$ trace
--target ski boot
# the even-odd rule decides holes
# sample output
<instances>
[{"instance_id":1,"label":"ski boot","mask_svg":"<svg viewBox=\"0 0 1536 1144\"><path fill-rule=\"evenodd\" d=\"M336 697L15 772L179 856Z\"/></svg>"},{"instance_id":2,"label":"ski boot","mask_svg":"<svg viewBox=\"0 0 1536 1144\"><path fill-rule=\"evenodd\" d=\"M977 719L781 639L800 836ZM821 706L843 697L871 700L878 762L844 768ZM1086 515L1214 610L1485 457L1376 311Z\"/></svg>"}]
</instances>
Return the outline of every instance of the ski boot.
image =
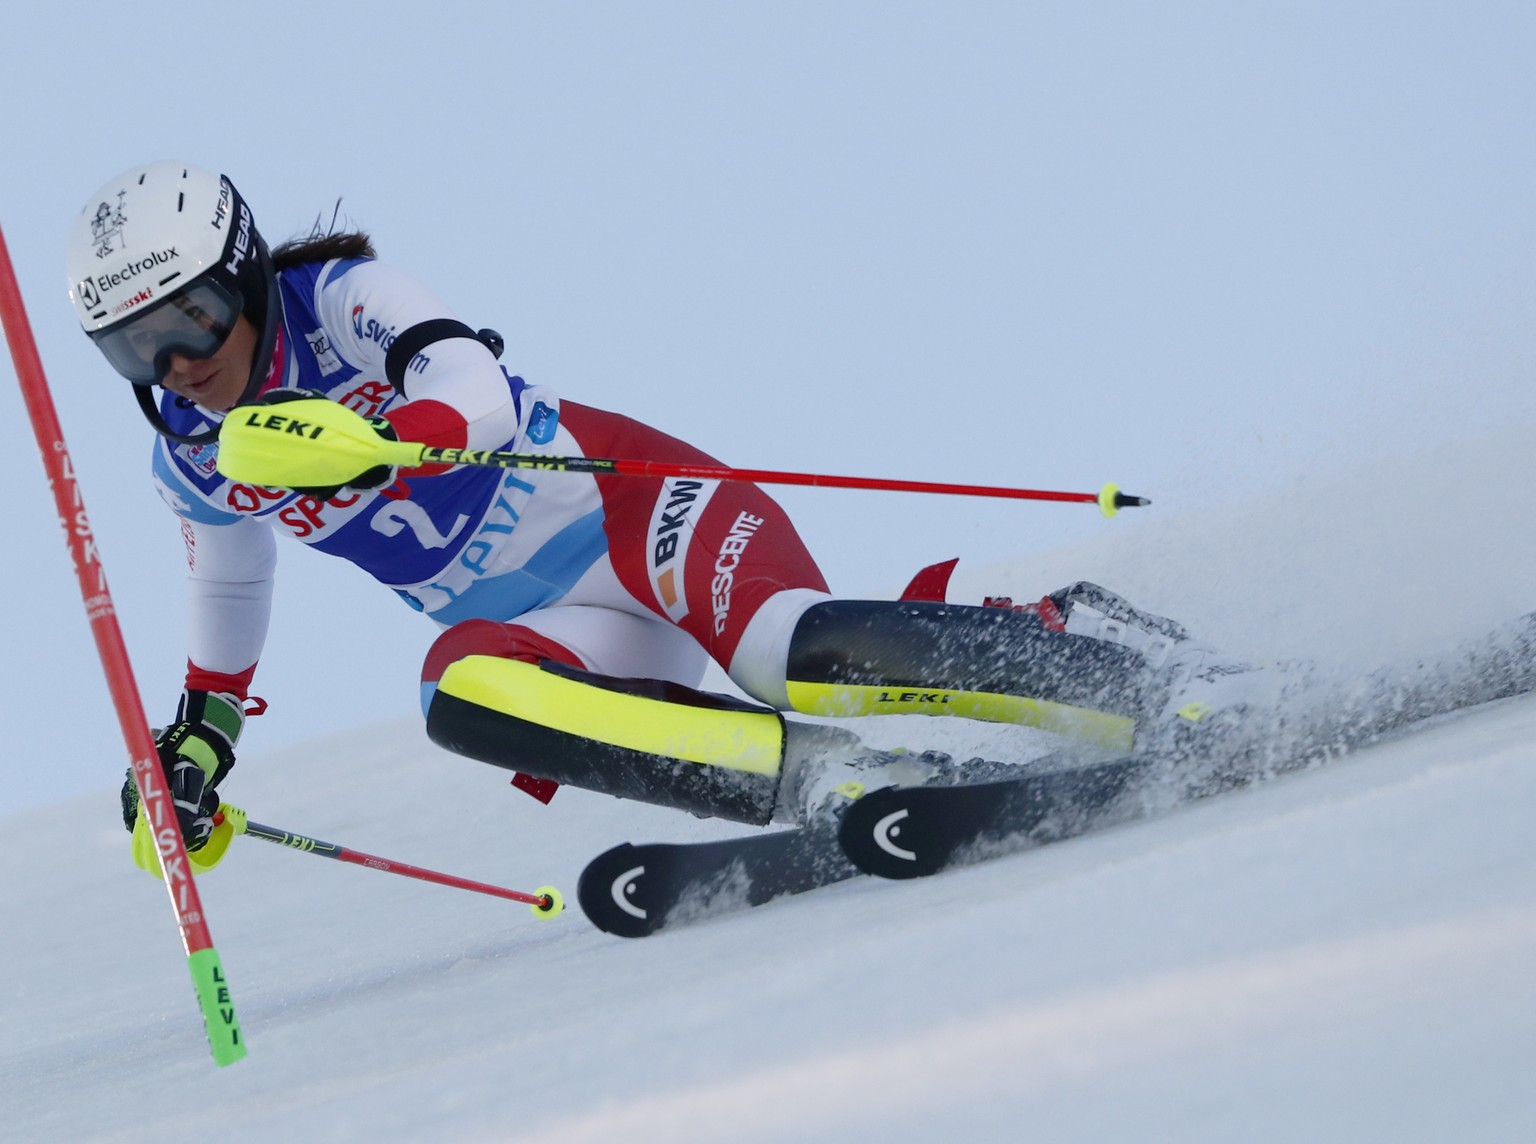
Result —
<instances>
[{"instance_id":1,"label":"ski boot","mask_svg":"<svg viewBox=\"0 0 1536 1144\"><path fill-rule=\"evenodd\" d=\"M870 791L894 786L903 787L926 785L940 780L953 763L952 757L939 751L910 752L881 750L863 747L858 755L807 763L786 774L787 816L799 826L826 819L837 820L848 805Z\"/></svg>"},{"instance_id":2,"label":"ski boot","mask_svg":"<svg viewBox=\"0 0 1536 1144\"><path fill-rule=\"evenodd\" d=\"M1244 753L1279 718L1285 699L1310 666L1294 660L1259 664L1226 655L1207 643L1192 638L1183 624L1136 608L1116 594L1090 582L1080 582L1048 597L1058 607L1065 631L1122 645L1138 652L1158 683L1146 717L1138 728L1135 750L1179 761Z\"/></svg>"}]
</instances>

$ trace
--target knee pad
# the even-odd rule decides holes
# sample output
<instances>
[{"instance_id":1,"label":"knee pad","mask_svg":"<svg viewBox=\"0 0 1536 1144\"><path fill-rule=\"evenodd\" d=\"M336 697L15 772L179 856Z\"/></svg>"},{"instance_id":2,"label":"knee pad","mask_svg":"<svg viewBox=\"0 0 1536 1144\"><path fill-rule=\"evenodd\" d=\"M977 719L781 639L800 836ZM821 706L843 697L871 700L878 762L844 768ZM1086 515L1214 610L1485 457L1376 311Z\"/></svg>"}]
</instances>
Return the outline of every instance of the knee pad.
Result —
<instances>
[{"instance_id":1,"label":"knee pad","mask_svg":"<svg viewBox=\"0 0 1536 1144\"><path fill-rule=\"evenodd\" d=\"M455 662L471 655L488 656L531 663L547 660L580 666L580 657L555 641L521 625L481 619L469 619L444 630L434 642L424 661L421 678L421 702L423 714L427 714L442 675Z\"/></svg>"}]
</instances>

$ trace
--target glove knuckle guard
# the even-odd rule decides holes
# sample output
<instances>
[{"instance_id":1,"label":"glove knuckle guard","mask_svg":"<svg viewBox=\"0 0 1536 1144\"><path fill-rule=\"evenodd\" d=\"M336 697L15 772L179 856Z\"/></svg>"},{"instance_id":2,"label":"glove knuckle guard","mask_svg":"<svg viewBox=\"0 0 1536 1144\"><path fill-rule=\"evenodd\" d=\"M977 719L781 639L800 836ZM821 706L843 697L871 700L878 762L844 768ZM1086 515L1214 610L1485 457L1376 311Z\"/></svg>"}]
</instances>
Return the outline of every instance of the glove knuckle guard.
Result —
<instances>
[{"instance_id":1,"label":"glove knuckle guard","mask_svg":"<svg viewBox=\"0 0 1536 1144\"><path fill-rule=\"evenodd\" d=\"M213 817L220 805L216 788L235 763L234 748L243 729L245 717L242 701L234 695L189 689L183 693L176 722L156 733L155 746L188 851L195 851L206 843L214 828ZM125 827L132 833L138 817L139 793L131 769L119 794Z\"/></svg>"}]
</instances>

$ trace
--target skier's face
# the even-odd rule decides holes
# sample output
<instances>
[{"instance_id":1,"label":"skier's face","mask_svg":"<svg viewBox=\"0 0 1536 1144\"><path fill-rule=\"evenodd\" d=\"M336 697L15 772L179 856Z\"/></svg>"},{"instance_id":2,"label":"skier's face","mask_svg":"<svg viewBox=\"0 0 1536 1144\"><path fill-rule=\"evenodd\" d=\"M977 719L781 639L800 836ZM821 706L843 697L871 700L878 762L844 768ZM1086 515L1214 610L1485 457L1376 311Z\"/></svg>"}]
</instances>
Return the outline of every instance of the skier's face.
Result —
<instances>
[{"instance_id":1,"label":"skier's face","mask_svg":"<svg viewBox=\"0 0 1536 1144\"><path fill-rule=\"evenodd\" d=\"M161 380L165 388L209 411L225 413L238 402L247 384L253 364L257 335L252 323L242 315L220 348L210 357L196 359L173 353L169 359L169 367Z\"/></svg>"}]
</instances>

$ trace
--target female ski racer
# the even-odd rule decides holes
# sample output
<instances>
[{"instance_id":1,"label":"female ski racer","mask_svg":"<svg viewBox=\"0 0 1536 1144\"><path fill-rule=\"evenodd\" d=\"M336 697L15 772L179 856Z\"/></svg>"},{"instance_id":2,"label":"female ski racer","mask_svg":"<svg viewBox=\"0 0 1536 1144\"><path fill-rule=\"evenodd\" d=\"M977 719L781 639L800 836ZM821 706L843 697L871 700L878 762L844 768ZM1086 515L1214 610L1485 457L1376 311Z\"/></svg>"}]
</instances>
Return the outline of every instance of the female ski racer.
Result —
<instances>
[{"instance_id":1,"label":"female ski racer","mask_svg":"<svg viewBox=\"0 0 1536 1144\"><path fill-rule=\"evenodd\" d=\"M701 450L629 418L564 399L499 365L500 338L464 324L416 280L378 261L366 234L317 234L267 250L250 208L229 179L179 162L155 162L113 178L85 203L68 250L71 293L82 327L132 390L154 430L153 481L181 523L190 571L188 669L175 720L156 739L189 850L205 845L245 720L247 698L269 623L278 533L356 564L442 628L420 672L429 736L448 749L520 772L515 782L546 802L560 782L755 824L799 819L875 783L929 779L932 761L848 750L848 735L782 719L780 710L822 715L922 712L1026 723L1081 735L1118 750L1198 720L1217 705L1233 672L1175 623L1139 612L1111 593L1083 583L1022 609L960 607L932 600L860 601L835 598L785 512L754 484L467 467L374 468L339 488L293 488L277 473L269 486L229 480L218 469L220 421L233 407L323 396L369 418L382 435L433 446L714 464ZM708 658L764 706L697 691ZM131 777L122 790L125 825L135 827L138 797Z\"/></svg>"}]
</instances>

